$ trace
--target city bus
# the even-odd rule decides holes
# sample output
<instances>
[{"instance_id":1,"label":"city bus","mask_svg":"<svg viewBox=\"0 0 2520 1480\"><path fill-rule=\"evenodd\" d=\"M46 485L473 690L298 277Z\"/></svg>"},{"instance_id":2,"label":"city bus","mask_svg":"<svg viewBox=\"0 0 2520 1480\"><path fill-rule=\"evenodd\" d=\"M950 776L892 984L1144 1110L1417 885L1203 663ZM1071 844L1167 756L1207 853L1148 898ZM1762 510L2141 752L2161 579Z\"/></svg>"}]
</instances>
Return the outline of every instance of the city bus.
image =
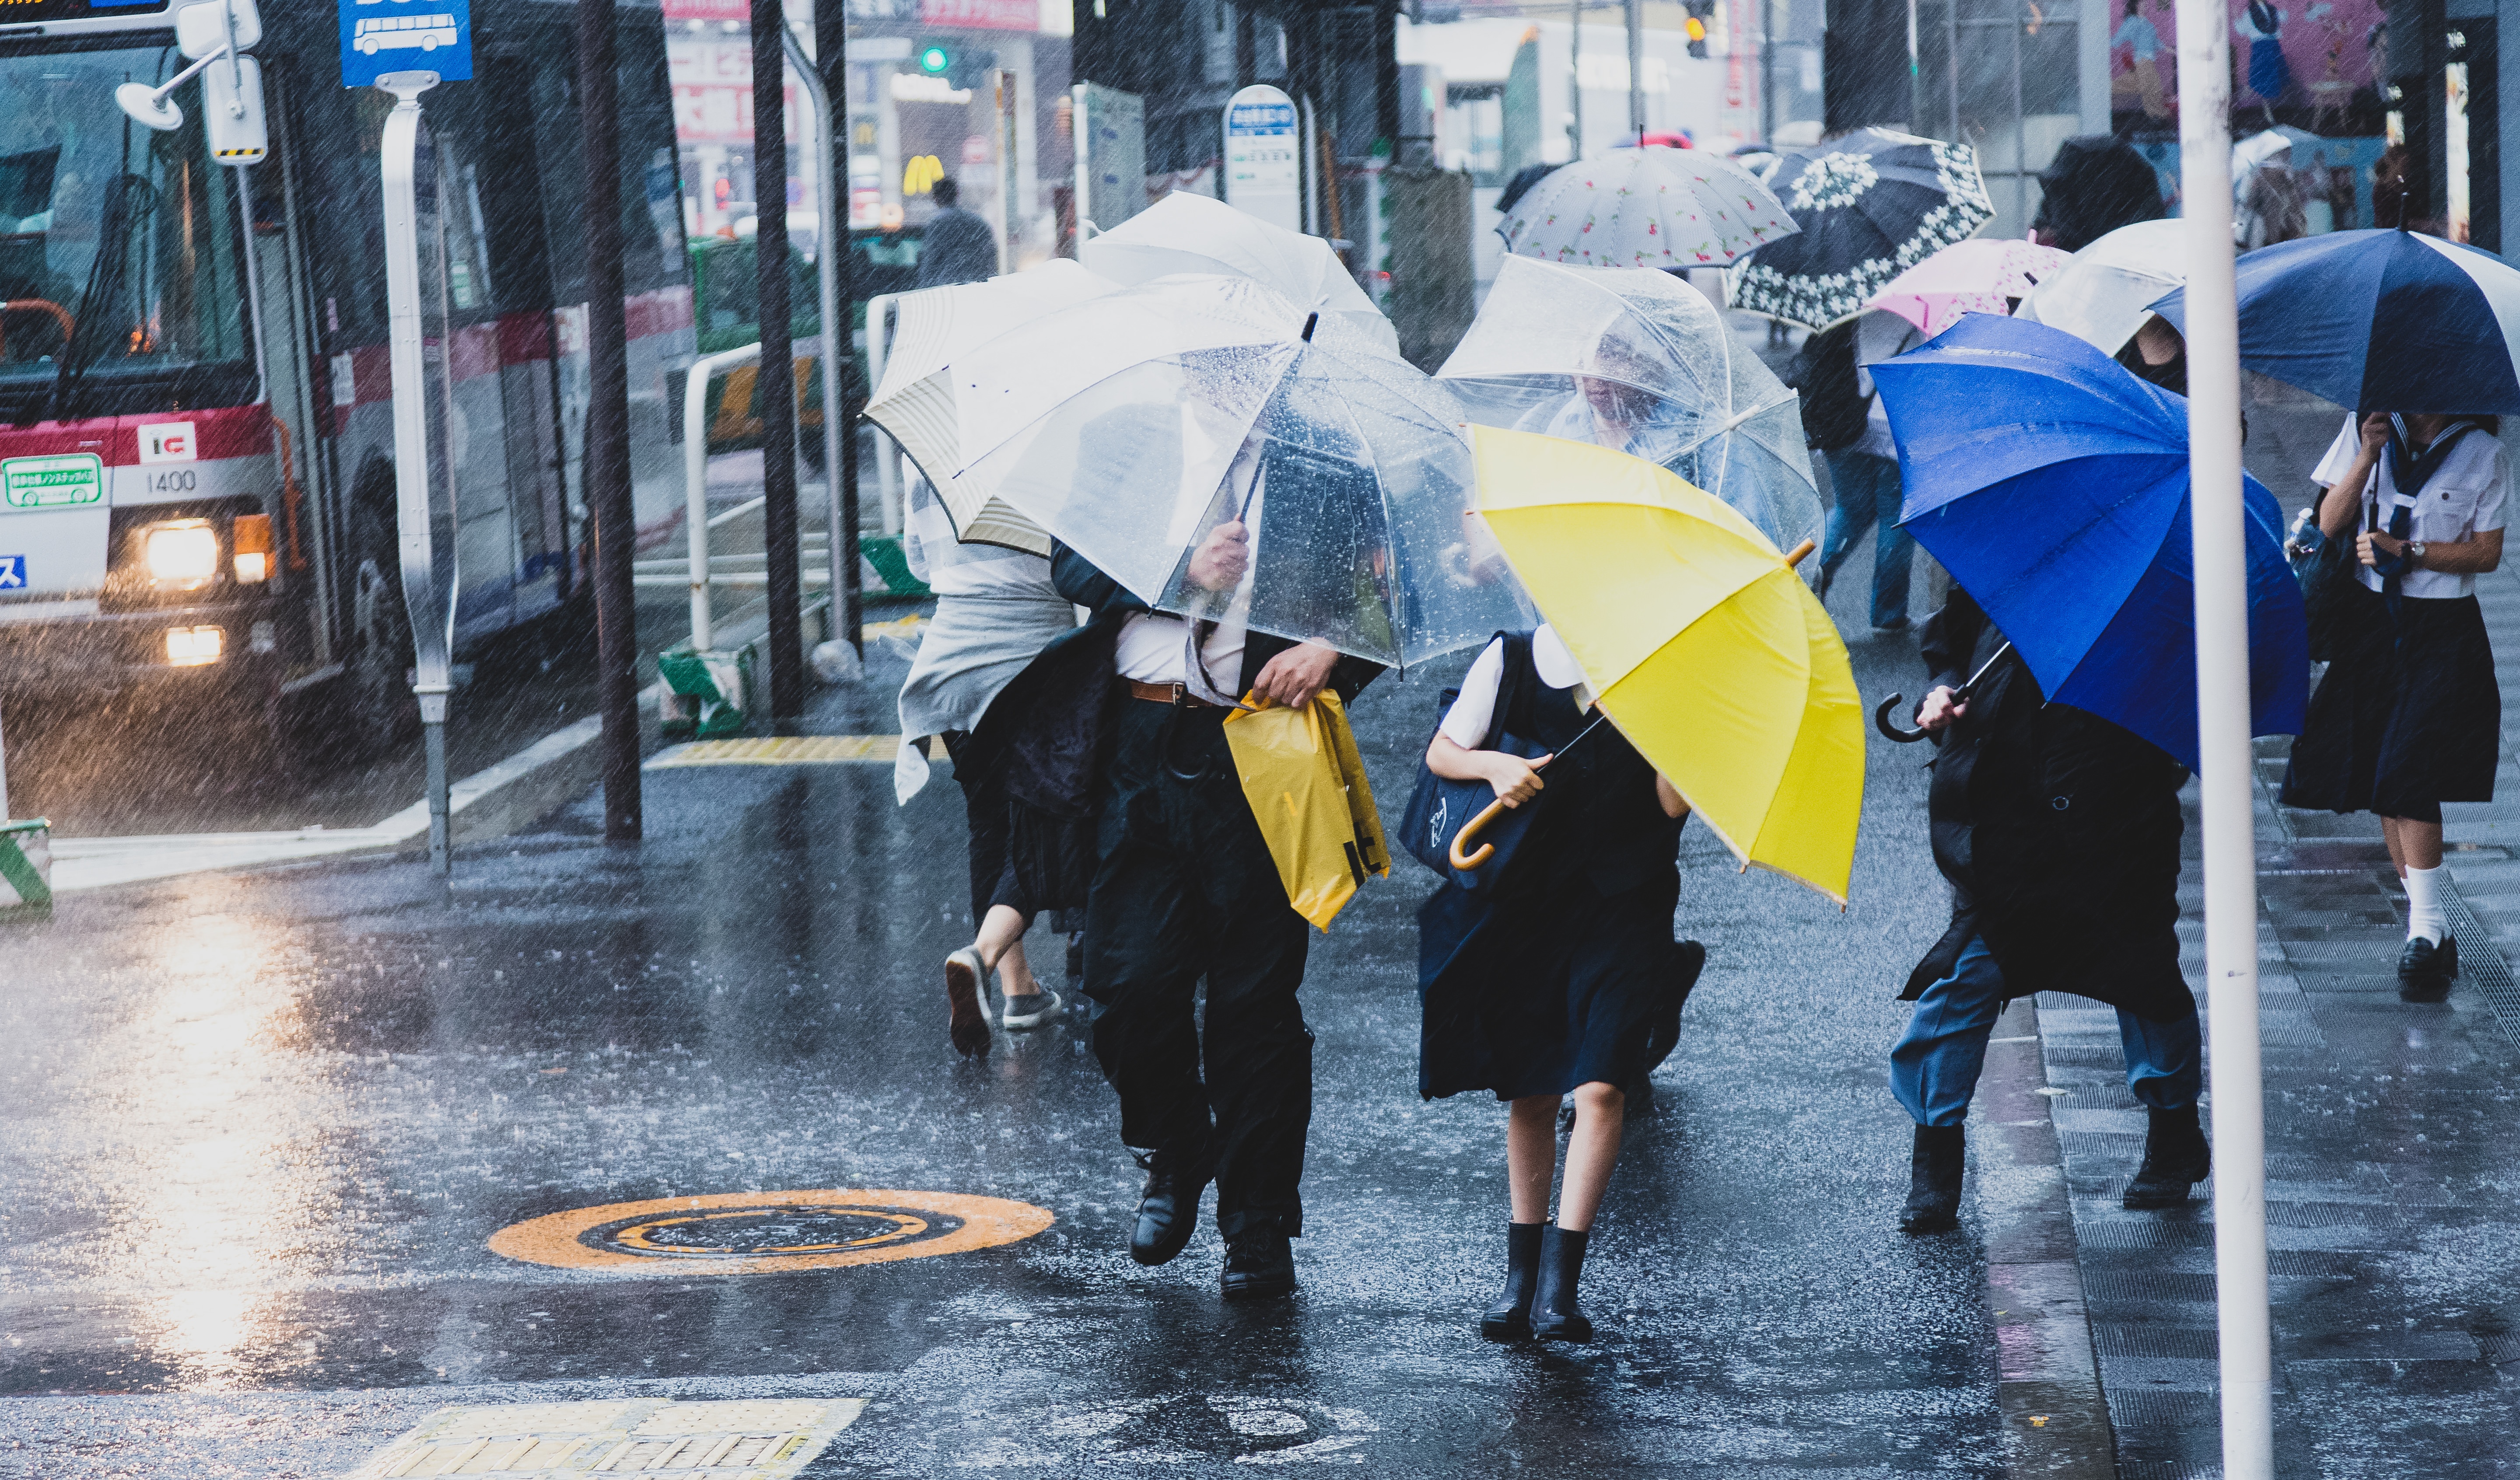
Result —
<instances>
[{"instance_id":1,"label":"city bus","mask_svg":"<svg viewBox=\"0 0 2520 1480\"><path fill-rule=\"evenodd\" d=\"M302 759L374 754L417 727L396 537L379 151L387 95L340 86L338 20L330 0L263 0L260 58L272 143L268 158L247 169L216 163L205 142L198 82L176 89L183 126L159 133L127 120L113 95L122 82L161 83L188 64L174 44L174 0L11 0L0 8L0 703L31 694L57 703L147 688L189 709L244 711ZM473 79L441 84L422 99L445 185L455 408L446 453L454 461L458 655L529 624L586 622L588 522L579 479L588 373L573 5L562 0L503 0L473 6ZM681 516L679 386L696 347L660 12L626 0L616 9L633 478L638 518L652 541ZM406 67L428 65L416 39Z\"/></svg>"}]
</instances>

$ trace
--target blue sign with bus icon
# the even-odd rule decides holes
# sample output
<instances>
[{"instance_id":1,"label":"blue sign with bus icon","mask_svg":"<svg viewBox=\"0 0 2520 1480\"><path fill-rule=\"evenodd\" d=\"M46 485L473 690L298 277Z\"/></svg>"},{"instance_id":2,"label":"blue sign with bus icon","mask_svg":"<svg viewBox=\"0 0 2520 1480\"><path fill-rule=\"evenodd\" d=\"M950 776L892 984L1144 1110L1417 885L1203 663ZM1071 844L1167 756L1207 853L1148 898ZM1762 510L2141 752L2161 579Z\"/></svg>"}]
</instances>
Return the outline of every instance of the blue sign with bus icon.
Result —
<instances>
[{"instance_id":1,"label":"blue sign with bus icon","mask_svg":"<svg viewBox=\"0 0 2520 1480\"><path fill-rule=\"evenodd\" d=\"M472 31L468 0L338 0L339 41L343 86L371 86L380 76L394 72L424 70L436 72L441 80L469 80L472 76Z\"/></svg>"},{"instance_id":2,"label":"blue sign with bus icon","mask_svg":"<svg viewBox=\"0 0 2520 1480\"><path fill-rule=\"evenodd\" d=\"M27 587L24 557L21 555L0 555L0 591L24 591Z\"/></svg>"}]
</instances>

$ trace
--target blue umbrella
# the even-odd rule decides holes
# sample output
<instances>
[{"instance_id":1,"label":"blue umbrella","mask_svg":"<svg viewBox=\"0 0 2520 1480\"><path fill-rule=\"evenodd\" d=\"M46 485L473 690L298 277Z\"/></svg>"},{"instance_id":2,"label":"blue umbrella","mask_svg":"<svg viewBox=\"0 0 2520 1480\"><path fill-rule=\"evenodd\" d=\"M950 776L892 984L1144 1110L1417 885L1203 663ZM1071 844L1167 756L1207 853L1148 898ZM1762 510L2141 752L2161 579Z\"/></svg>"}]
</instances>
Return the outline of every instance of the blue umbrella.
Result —
<instances>
[{"instance_id":1,"label":"blue umbrella","mask_svg":"<svg viewBox=\"0 0 2520 1480\"><path fill-rule=\"evenodd\" d=\"M1903 522L2012 641L2048 697L2113 720L2194 770L2198 754L2186 401L2141 381L2084 340L2041 324L1974 313L1919 349L1871 368L1899 448L1906 494ZM2303 602L2282 553L2282 514L2272 494L2246 477L2253 734L2299 734L2307 701L2309 660Z\"/></svg>"},{"instance_id":2,"label":"blue umbrella","mask_svg":"<svg viewBox=\"0 0 2520 1480\"><path fill-rule=\"evenodd\" d=\"M2298 239L2243 254L2236 263L2241 359L2247 368L2355 410L2487 415L2520 415L2520 373L2511 333L2520 329L2520 273L2494 252L2400 230L2355 230ZM2150 306L2185 333L2183 288Z\"/></svg>"}]
</instances>

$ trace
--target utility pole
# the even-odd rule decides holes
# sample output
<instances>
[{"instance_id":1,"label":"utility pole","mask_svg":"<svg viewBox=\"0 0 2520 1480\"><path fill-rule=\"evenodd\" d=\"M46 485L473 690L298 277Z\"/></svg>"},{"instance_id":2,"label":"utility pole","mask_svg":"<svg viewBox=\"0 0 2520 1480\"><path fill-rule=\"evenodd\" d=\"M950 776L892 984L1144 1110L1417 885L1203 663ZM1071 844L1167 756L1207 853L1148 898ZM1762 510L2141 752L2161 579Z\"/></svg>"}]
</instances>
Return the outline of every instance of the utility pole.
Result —
<instances>
[{"instance_id":1,"label":"utility pole","mask_svg":"<svg viewBox=\"0 0 2520 1480\"><path fill-rule=\"evenodd\" d=\"M764 522L767 571L770 713L774 721L794 719L803 713L805 694L803 659L791 314L788 258L788 161L785 100L785 18L781 0L750 0L754 134L755 238L760 346L754 400L763 427ZM845 229L827 224L825 249L846 249Z\"/></svg>"},{"instance_id":2,"label":"utility pole","mask_svg":"<svg viewBox=\"0 0 2520 1480\"><path fill-rule=\"evenodd\" d=\"M634 590L635 525L628 456L628 422L614 0L577 0L577 66L584 168L582 229L587 257L589 393L582 465L585 502L593 515L605 829L607 841L635 842L643 837Z\"/></svg>"},{"instance_id":3,"label":"utility pole","mask_svg":"<svg viewBox=\"0 0 2520 1480\"><path fill-rule=\"evenodd\" d=\"M1570 33L1570 160L1581 160L1585 156L1583 112L1582 20L1585 0L1573 0L1571 7Z\"/></svg>"},{"instance_id":4,"label":"utility pole","mask_svg":"<svg viewBox=\"0 0 2520 1480\"><path fill-rule=\"evenodd\" d=\"M830 97L832 179L830 193L836 198L825 206L824 250L836 253L836 327L829 341L836 345L836 364L825 366L825 376L839 374L838 425L825 440L837 466L826 469L827 486L835 489L830 555L837 637L863 653L863 604L858 548L861 533L858 421L869 388L858 384L853 340L856 298L850 235L851 156L855 147L849 116L846 57L846 8L838 2L815 6L816 65Z\"/></svg>"}]
</instances>

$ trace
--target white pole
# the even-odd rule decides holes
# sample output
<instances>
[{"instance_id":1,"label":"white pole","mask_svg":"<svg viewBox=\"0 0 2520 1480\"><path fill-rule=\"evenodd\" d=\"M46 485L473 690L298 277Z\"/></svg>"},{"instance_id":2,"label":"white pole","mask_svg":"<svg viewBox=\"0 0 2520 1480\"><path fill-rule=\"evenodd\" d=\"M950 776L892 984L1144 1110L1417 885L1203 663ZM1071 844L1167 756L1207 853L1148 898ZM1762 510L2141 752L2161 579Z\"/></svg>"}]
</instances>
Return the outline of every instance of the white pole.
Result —
<instances>
[{"instance_id":1,"label":"white pole","mask_svg":"<svg viewBox=\"0 0 2520 1480\"><path fill-rule=\"evenodd\" d=\"M0 738L0 824L10 820L6 774L5 738Z\"/></svg>"},{"instance_id":2,"label":"white pole","mask_svg":"<svg viewBox=\"0 0 2520 1480\"><path fill-rule=\"evenodd\" d=\"M758 342L696 359L687 373L683 413L685 457L688 582L693 650L708 651L713 644L710 576L711 565L709 520L706 504L707 429L705 395L708 384L720 372L758 362L761 347Z\"/></svg>"},{"instance_id":3,"label":"white pole","mask_svg":"<svg viewBox=\"0 0 2520 1480\"><path fill-rule=\"evenodd\" d=\"M2209 976L2215 1226L2223 1456L2226 1480L2272 1480L2272 1369L2265 1209L2264 1113L2259 1022L2247 582L2241 478L2240 376L2231 225L2227 0L2178 0L2178 59L2187 277L2185 294L2207 968Z\"/></svg>"},{"instance_id":4,"label":"white pole","mask_svg":"<svg viewBox=\"0 0 2520 1480\"><path fill-rule=\"evenodd\" d=\"M1629 105L1629 142L1641 146L1646 124L1642 71L1643 60L1642 0L1627 0L1625 17Z\"/></svg>"}]
</instances>

